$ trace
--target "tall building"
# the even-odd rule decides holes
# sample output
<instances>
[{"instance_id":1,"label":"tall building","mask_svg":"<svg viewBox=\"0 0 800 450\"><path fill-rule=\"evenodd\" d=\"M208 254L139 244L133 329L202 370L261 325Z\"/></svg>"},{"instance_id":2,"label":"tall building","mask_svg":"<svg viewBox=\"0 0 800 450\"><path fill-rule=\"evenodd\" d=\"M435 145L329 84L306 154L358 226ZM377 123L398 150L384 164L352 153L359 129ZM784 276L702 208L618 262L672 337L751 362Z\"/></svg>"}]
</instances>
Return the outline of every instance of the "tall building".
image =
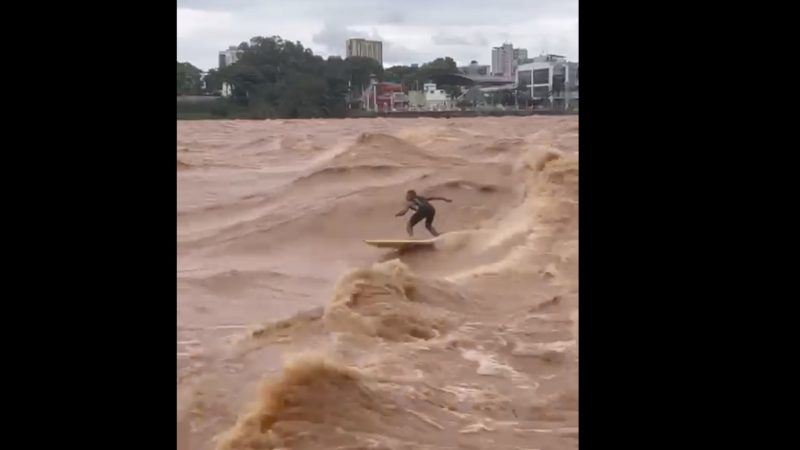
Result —
<instances>
[{"instance_id":1,"label":"tall building","mask_svg":"<svg viewBox=\"0 0 800 450\"><path fill-rule=\"evenodd\" d=\"M517 67L522 64L529 62L527 49L521 49L523 48L516 49L516 47L513 51L513 73L517 73Z\"/></svg>"},{"instance_id":2,"label":"tall building","mask_svg":"<svg viewBox=\"0 0 800 450\"><path fill-rule=\"evenodd\" d=\"M218 66L220 69L229 65L231 65L238 61L241 55L242 51L235 46L231 46L226 50L220 51L219 54Z\"/></svg>"},{"instance_id":3,"label":"tall building","mask_svg":"<svg viewBox=\"0 0 800 450\"><path fill-rule=\"evenodd\" d=\"M503 45L492 49L492 72L494 75L511 76L516 72L516 67L528 60L528 53L527 49L517 48L513 48L513 44L505 43Z\"/></svg>"},{"instance_id":4,"label":"tall building","mask_svg":"<svg viewBox=\"0 0 800 450\"><path fill-rule=\"evenodd\" d=\"M240 58L243 51L234 46L230 46L227 50L220 51L218 57L218 68L221 69L237 62ZM227 83L223 83L221 87L221 94L225 97L232 95L232 86Z\"/></svg>"},{"instance_id":5,"label":"tall building","mask_svg":"<svg viewBox=\"0 0 800 450\"><path fill-rule=\"evenodd\" d=\"M346 57L366 57L374 59L382 65L383 64L382 43L381 41L374 41L357 38L346 40Z\"/></svg>"},{"instance_id":6,"label":"tall building","mask_svg":"<svg viewBox=\"0 0 800 450\"><path fill-rule=\"evenodd\" d=\"M505 43L501 46L492 48L492 74L495 75L511 76L513 73L513 45L509 43Z\"/></svg>"}]
</instances>

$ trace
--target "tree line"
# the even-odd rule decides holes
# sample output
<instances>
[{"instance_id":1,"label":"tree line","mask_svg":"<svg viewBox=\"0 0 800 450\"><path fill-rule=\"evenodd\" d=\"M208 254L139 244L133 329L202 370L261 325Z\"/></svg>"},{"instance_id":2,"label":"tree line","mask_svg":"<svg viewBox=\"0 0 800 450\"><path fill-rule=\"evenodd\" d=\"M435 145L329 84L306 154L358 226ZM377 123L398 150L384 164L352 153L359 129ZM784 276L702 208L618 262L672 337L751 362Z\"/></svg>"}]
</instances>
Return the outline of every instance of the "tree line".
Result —
<instances>
[{"instance_id":1,"label":"tree line","mask_svg":"<svg viewBox=\"0 0 800 450\"><path fill-rule=\"evenodd\" d=\"M207 92L203 87L202 71L198 68L189 63L185 63L177 62L177 95L201 95L207 93Z\"/></svg>"},{"instance_id":2,"label":"tree line","mask_svg":"<svg viewBox=\"0 0 800 450\"><path fill-rule=\"evenodd\" d=\"M219 92L225 82L231 87L231 96L226 101L239 110L247 110L253 117L288 118L331 117L342 117L346 115L349 103L355 106L363 88L369 84L372 75L383 81L402 83L405 90L421 89L425 82L434 81L457 71L456 62L450 57L440 58L418 66L395 66L385 69L376 61L370 58L354 57L344 59L338 56L323 58L298 42L287 41L278 36L268 37L257 37L239 45L240 57L237 62L217 70L212 68L202 79L200 70L188 63L178 63L178 95L193 95ZM439 86L452 95L460 94L459 86Z\"/></svg>"}]
</instances>

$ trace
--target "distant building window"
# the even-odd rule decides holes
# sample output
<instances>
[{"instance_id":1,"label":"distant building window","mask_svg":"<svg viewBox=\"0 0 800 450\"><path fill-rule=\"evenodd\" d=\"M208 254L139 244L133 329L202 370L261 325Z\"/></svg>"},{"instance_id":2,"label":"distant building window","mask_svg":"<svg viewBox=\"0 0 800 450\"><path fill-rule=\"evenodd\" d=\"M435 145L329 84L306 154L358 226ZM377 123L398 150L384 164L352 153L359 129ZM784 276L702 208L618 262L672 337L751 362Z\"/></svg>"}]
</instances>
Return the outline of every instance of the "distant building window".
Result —
<instances>
[{"instance_id":1,"label":"distant building window","mask_svg":"<svg viewBox=\"0 0 800 450\"><path fill-rule=\"evenodd\" d=\"M552 90L557 93L560 93L564 91L565 87L565 76L563 75L554 75L553 79Z\"/></svg>"},{"instance_id":2,"label":"distant building window","mask_svg":"<svg viewBox=\"0 0 800 450\"><path fill-rule=\"evenodd\" d=\"M220 54L219 57L219 62L218 64L220 68L222 68L226 66L226 57L224 54Z\"/></svg>"},{"instance_id":3,"label":"distant building window","mask_svg":"<svg viewBox=\"0 0 800 450\"><path fill-rule=\"evenodd\" d=\"M539 69L533 71L533 84L545 84L549 83L549 69Z\"/></svg>"},{"instance_id":4,"label":"distant building window","mask_svg":"<svg viewBox=\"0 0 800 450\"><path fill-rule=\"evenodd\" d=\"M523 71L519 71L518 74L518 85L521 87L527 87L530 85L531 81L531 72L530 70L527 70Z\"/></svg>"}]
</instances>

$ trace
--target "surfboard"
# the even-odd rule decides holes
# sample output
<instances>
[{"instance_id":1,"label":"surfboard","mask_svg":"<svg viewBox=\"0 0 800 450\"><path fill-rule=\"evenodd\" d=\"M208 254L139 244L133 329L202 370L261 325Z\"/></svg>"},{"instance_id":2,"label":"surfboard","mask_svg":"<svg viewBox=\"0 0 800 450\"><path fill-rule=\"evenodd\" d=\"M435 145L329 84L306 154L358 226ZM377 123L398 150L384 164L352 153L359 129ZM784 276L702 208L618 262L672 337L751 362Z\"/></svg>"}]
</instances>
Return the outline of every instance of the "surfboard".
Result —
<instances>
[{"instance_id":1,"label":"surfboard","mask_svg":"<svg viewBox=\"0 0 800 450\"><path fill-rule=\"evenodd\" d=\"M416 247L430 247L434 246L436 239L430 239L426 240L365 240L364 242L369 245L380 248L406 249Z\"/></svg>"}]
</instances>

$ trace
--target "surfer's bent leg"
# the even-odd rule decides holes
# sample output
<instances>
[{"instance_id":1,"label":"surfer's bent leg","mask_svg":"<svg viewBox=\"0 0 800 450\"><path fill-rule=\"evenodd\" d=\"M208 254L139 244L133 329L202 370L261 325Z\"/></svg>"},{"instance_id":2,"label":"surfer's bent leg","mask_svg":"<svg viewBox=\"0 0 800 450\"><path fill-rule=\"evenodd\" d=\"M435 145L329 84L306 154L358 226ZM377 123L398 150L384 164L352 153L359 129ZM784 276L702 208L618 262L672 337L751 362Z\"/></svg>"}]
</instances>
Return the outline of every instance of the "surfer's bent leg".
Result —
<instances>
[{"instance_id":1,"label":"surfer's bent leg","mask_svg":"<svg viewBox=\"0 0 800 450\"><path fill-rule=\"evenodd\" d=\"M432 210L427 213L426 217L425 226L428 230L433 236L439 236L439 234L432 224L435 216L435 210Z\"/></svg>"},{"instance_id":2,"label":"surfer's bent leg","mask_svg":"<svg viewBox=\"0 0 800 450\"><path fill-rule=\"evenodd\" d=\"M427 216L421 211L416 211L411 217L406 227L407 232L409 237L413 237L413 227L424 218Z\"/></svg>"}]
</instances>

